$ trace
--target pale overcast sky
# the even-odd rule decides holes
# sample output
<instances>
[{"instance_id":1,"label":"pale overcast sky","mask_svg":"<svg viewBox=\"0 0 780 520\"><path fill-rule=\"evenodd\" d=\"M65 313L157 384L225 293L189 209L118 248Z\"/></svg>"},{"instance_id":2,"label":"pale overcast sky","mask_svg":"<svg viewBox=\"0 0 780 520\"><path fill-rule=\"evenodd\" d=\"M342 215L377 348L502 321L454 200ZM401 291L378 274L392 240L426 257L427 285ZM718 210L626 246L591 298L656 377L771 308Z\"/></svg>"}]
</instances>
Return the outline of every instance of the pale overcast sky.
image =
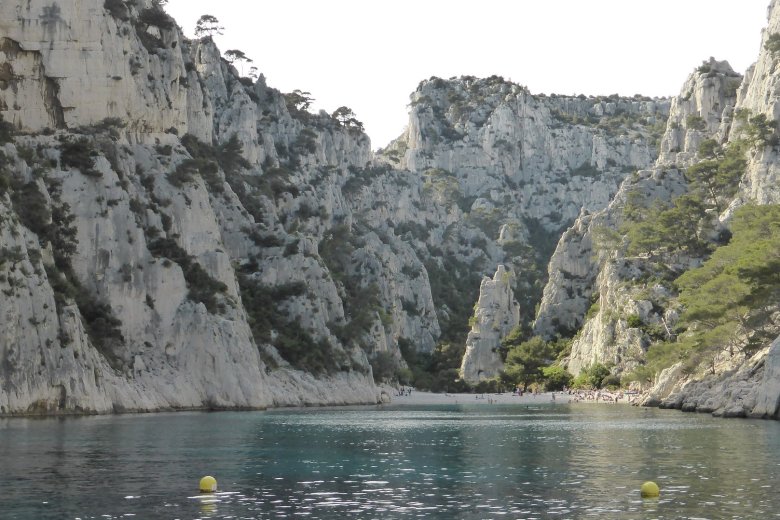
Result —
<instances>
[{"instance_id":1,"label":"pale overcast sky","mask_svg":"<svg viewBox=\"0 0 780 520\"><path fill-rule=\"evenodd\" d=\"M352 108L364 125L375 149L387 145L406 127L409 95L423 78L469 75L484 77L496 74L528 87L534 93L672 96L678 94L688 74L709 56L728 61L741 74L757 58L769 0L394 0L387 2L357 0L170 0L166 9L191 38L196 20L204 13L217 17L225 28L224 35L214 37L221 50L238 49L246 53L267 80L268 85L287 93L297 88L311 93L316 100L312 108L331 112L343 104Z\"/></svg>"}]
</instances>

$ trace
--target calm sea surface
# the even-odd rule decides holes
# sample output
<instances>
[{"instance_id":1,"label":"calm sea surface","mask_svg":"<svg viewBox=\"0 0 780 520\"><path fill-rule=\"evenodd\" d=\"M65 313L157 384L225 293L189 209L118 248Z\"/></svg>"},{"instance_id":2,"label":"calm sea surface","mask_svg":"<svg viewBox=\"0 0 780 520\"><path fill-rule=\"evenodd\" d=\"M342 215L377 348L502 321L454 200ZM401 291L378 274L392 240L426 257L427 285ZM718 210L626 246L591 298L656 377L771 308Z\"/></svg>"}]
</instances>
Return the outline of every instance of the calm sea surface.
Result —
<instances>
[{"instance_id":1,"label":"calm sea surface","mask_svg":"<svg viewBox=\"0 0 780 520\"><path fill-rule=\"evenodd\" d=\"M780 422L714 419L705 415L604 405L563 405L517 406L480 404L431 407L320 409L227 413L187 413L53 419L0 419L0 519L138 518L142 519L253 518L430 518L453 519L505 518L684 519L780 519ZM196 490L201 475L216 476L221 493L200 497ZM661 499L641 500L637 490L644 480L655 480L662 488Z\"/></svg>"}]
</instances>

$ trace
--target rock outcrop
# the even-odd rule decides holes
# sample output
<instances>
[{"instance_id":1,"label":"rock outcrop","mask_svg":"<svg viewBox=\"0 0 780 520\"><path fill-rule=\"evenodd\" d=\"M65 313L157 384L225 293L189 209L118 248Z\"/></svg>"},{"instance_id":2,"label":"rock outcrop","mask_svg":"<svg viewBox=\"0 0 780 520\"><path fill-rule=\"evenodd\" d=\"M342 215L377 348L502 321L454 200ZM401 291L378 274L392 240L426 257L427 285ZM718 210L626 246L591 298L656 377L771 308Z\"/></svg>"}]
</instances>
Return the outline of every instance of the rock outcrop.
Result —
<instances>
[{"instance_id":1,"label":"rock outcrop","mask_svg":"<svg viewBox=\"0 0 780 520\"><path fill-rule=\"evenodd\" d=\"M754 400L755 404L748 413L749 416L763 418L778 418L778 413L780 413L780 337L772 343L765 355L763 371L758 387L756 389Z\"/></svg>"},{"instance_id":2,"label":"rock outcrop","mask_svg":"<svg viewBox=\"0 0 780 520\"><path fill-rule=\"evenodd\" d=\"M520 323L520 310L511 288L513 274L500 264L492 279L485 277L481 283L479 299L474 310L473 324L466 340L466 349L461 368L461 376L467 383L475 383L498 376L504 362L499 352L501 339L508 335L510 331Z\"/></svg>"}]
</instances>

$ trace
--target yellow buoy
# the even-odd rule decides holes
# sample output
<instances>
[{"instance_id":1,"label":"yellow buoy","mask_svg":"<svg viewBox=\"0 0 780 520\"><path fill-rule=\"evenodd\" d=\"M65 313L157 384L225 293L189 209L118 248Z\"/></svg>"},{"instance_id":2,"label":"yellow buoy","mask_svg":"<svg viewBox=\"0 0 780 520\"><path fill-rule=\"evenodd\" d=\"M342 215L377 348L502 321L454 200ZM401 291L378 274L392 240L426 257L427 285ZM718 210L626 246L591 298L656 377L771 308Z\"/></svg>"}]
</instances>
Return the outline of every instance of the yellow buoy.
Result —
<instances>
[{"instance_id":1,"label":"yellow buoy","mask_svg":"<svg viewBox=\"0 0 780 520\"><path fill-rule=\"evenodd\" d=\"M644 498L652 498L659 497L660 493L659 487L656 483L651 481L647 481L642 484L640 490L641 496Z\"/></svg>"},{"instance_id":2,"label":"yellow buoy","mask_svg":"<svg viewBox=\"0 0 780 520\"><path fill-rule=\"evenodd\" d=\"M200 492L207 493L215 492L217 489L217 482L215 478L211 476L204 476L200 481L199 486Z\"/></svg>"}]
</instances>

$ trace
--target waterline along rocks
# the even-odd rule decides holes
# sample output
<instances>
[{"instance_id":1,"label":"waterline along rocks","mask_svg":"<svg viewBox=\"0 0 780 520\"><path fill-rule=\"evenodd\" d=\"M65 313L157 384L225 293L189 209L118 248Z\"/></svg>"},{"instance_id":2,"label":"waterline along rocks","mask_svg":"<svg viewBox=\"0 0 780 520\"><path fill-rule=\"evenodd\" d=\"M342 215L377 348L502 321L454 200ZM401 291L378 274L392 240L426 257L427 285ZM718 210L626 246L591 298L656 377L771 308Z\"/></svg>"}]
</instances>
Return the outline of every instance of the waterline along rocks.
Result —
<instances>
[{"instance_id":1,"label":"waterline along rocks","mask_svg":"<svg viewBox=\"0 0 780 520\"><path fill-rule=\"evenodd\" d=\"M208 36L190 41L154 0L9 0L0 4L0 346L0 414L97 413L197 408L257 408L288 405L374 403L380 398L376 382L407 376L429 359L442 361L440 377L477 382L501 374L500 340L518 325L546 339L575 337L566 366L574 374L595 362L611 363L616 374L642 371L654 342L673 340L678 322L688 319L669 276L703 265L727 235L740 206L777 203L775 126L775 54L772 37L779 29L774 3L759 62L743 78L722 61L705 61L675 99L539 95L497 76L424 79L412 94L409 125L400 137L376 153L351 111L309 113L307 92L280 93L260 79L241 77ZM697 164L726 156L729 143L751 138L739 189L710 192L696 230L698 245L632 246L626 208L650 209L654 201L668 205L698 186L688 172ZM728 359L735 370L749 362L761 415L772 416L772 381L756 383L767 371L757 357L770 343ZM686 384L705 376L701 356L655 400L684 395ZM639 385L647 388L663 378L647 373Z\"/></svg>"}]
</instances>

